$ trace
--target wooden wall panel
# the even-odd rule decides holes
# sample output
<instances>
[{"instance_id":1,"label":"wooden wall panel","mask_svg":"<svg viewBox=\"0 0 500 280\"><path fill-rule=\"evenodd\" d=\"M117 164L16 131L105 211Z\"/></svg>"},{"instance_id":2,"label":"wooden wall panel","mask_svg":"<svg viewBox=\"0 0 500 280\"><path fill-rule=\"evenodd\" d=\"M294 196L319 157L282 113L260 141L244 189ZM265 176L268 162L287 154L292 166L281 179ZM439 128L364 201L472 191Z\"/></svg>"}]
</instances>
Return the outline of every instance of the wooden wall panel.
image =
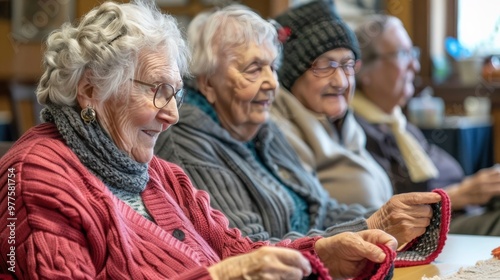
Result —
<instances>
[{"instance_id":1,"label":"wooden wall panel","mask_svg":"<svg viewBox=\"0 0 500 280\"><path fill-rule=\"evenodd\" d=\"M386 0L386 7L387 13L394 16L399 18L402 22L408 33L413 40L414 33L413 30L414 30L413 25L413 2L415 1L409 0Z\"/></svg>"}]
</instances>

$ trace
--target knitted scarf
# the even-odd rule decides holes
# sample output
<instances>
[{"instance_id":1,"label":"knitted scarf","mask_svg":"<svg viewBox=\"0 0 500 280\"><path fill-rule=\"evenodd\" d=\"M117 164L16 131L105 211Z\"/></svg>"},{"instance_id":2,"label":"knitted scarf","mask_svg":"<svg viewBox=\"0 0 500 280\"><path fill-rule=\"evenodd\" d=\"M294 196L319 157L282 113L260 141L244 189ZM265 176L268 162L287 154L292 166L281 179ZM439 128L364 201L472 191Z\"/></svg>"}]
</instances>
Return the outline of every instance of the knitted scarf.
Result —
<instances>
[{"instance_id":1,"label":"knitted scarf","mask_svg":"<svg viewBox=\"0 0 500 280\"><path fill-rule=\"evenodd\" d=\"M67 144L85 166L108 186L131 193L139 194L144 190L149 179L148 168L148 164L144 163L139 163L130 158L127 154L119 149L97 122L88 125L84 124L77 109L69 106L62 106L54 104L48 104L41 112L41 121L54 123Z\"/></svg>"},{"instance_id":2,"label":"knitted scarf","mask_svg":"<svg viewBox=\"0 0 500 280\"><path fill-rule=\"evenodd\" d=\"M436 167L417 140L406 129L406 118L401 111L401 107L396 107L391 115L384 112L364 96L361 92L357 91L355 94L351 105L355 112L357 114L367 120L368 122L376 124L387 124L391 129L408 170L409 175L412 182L422 182L437 177L439 173Z\"/></svg>"},{"instance_id":3,"label":"knitted scarf","mask_svg":"<svg viewBox=\"0 0 500 280\"><path fill-rule=\"evenodd\" d=\"M254 139L246 143L248 150L253 154L255 159L260 163L264 170L281 183L281 184L289 194L295 205L294 210L291 216L291 230L304 234L308 231L310 222L308 212L308 206L307 202L283 182L281 178L274 175L274 174L258 155L256 147L255 147ZM188 88L188 93L185 99L185 104L190 104L197 107L209 116L210 116L215 123L220 124L217 114L214 108L200 92L192 88Z\"/></svg>"}]
</instances>

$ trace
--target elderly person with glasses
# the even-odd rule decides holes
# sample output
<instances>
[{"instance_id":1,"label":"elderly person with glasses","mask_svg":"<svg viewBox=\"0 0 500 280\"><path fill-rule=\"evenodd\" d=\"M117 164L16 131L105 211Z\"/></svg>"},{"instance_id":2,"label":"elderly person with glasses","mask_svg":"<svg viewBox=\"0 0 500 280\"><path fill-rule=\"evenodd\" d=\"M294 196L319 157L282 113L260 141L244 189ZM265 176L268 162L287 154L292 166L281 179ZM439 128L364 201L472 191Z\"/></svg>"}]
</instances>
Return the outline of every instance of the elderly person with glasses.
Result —
<instances>
[{"instance_id":1,"label":"elderly person with glasses","mask_svg":"<svg viewBox=\"0 0 500 280\"><path fill-rule=\"evenodd\" d=\"M284 40L283 55L283 63L278 72L281 87L272 108L272 118L280 127L308 170L316 173L322 185L334 198L343 203L359 203L366 207L381 207L394 195L388 176L365 148L365 135L348 107L352 99L355 88L355 73L359 68L360 52L358 42L354 33L336 13L335 8L314 0L309 4L297 9L292 13L281 16L276 19L282 26L282 30L290 30L290 36ZM320 9L330 10L331 14L326 14L326 20L320 16L312 16Z\"/></svg>"},{"instance_id":2,"label":"elderly person with glasses","mask_svg":"<svg viewBox=\"0 0 500 280\"><path fill-rule=\"evenodd\" d=\"M444 187L451 200L452 208L456 213L451 223L450 232L467 234L500 235L500 224L496 222L500 217L500 211L487 207L483 215L463 215L470 206L483 206L500 194L500 170L493 168L484 169L466 178L457 161L440 148L427 142L421 131L415 125L409 124L401 109L414 94L413 80L420 69L419 58L419 49L414 46L400 20L392 16L376 15L368 18L357 27L356 34L361 46L362 66L357 75L357 90L352 103L356 118L366 134L367 140L366 148L389 175L396 194L417 191L426 191Z\"/></svg>"},{"instance_id":3,"label":"elderly person with glasses","mask_svg":"<svg viewBox=\"0 0 500 280\"><path fill-rule=\"evenodd\" d=\"M178 109L184 96L182 76L187 75L188 49L173 17L161 13L151 2L136 1L124 4L106 2L90 11L77 25L65 24L48 37L44 61L45 70L36 92L39 102L46 105L42 112L43 123L27 131L0 160L0 204L5 208L0 215L0 278L35 279L302 279L310 274L315 279L328 279L329 275L318 257L325 263L334 278L357 276L366 265L391 260L398 242L393 237L379 230L366 230L355 234L345 233L328 238L308 237L271 244L267 241L254 242L242 236L239 230L228 227L229 222L220 212L211 209L207 193L194 189L188 177L178 166L155 157L153 151L158 134L178 122Z\"/></svg>"},{"instance_id":4,"label":"elderly person with glasses","mask_svg":"<svg viewBox=\"0 0 500 280\"><path fill-rule=\"evenodd\" d=\"M294 239L306 235L333 236L341 232L369 229L380 229L395 236L399 243L409 242L425 233L433 215L432 205L441 203L441 196L436 193L405 194L391 199L379 209L366 208L358 204L340 204L324 190L314 174L304 169L299 158L274 122L270 120L270 110L278 85L275 65L279 56L280 45L277 32L273 25L247 9L229 6L223 9L196 17L187 32L193 56L191 68L196 88L190 88L180 112L180 122L160 135L155 150L158 156L178 164L186 171L196 187L210 193L212 205L227 215L231 225L236 227L253 240L271 240L275 242L284 238Z\"/></svg>"}]
</instances>

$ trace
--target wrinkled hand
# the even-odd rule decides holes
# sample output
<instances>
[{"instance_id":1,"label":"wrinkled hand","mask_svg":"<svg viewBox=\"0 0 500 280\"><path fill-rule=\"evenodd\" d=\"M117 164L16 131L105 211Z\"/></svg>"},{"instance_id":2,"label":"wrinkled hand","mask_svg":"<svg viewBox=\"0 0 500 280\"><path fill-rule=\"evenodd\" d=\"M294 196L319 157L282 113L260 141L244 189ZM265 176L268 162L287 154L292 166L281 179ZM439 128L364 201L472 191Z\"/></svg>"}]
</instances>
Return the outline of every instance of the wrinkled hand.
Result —
<instances>
[{"instance_id":1,"label":"wrinkled hand","mask_svg":"<svg viewBox=\"0 0 500 280\"><path fill-rule=\"evenodd\" d=\"M492 197L500 195L500 168L496 166L489 168L483 169L472 175L467 177L459 184L453 185L446 189L451 201L452 209L455 210L463 209L466 205L485 205Z\"/></svg>"},{"instance_id":2,"label":"wrinkled hand","mask_svg":"<svg viewBox=\"0 0 500 280\"><path fill-rule=\"evenodd\" d=\"M362 272L369 260L376 263L382 263L386 256L382 249L377 246L377 244L383 244L396 251L398 243L394 237L380 230L366 230L359 232L345 232L331 237L319 239L315 244L315 249L321 260L329 270L330 274L334 279L339 278L345 278L354 277L358 275Z\"/></svg>"},{"instance_id":3,"label":"wrinkled hand","mask_svg":"<svg viewBox=\"0 0 500 280\"><path fill-rule=\"evenodd\" d=\"M373 229L380 229L394 236L400 244L406 243L423 234L430 223L433 213L430 205L438 202L442 199L439 194L431 192L415 192L395 195L375 213L367 219L368 228Z\"/></svg>"},{"instance_id":4,"label":"wrinkled hand","mask_svg":"<svg viewBox=\"0 0 500 280\"><path fill-rule=\"evenodd\" d=\"M252 252L237 256L227 258L215 265L207 268L213 280L224 279L301 279L311 273L311 266L308 260L298 251L286 248L272 247L262 247Z\"/></svg>"}]
</instances>

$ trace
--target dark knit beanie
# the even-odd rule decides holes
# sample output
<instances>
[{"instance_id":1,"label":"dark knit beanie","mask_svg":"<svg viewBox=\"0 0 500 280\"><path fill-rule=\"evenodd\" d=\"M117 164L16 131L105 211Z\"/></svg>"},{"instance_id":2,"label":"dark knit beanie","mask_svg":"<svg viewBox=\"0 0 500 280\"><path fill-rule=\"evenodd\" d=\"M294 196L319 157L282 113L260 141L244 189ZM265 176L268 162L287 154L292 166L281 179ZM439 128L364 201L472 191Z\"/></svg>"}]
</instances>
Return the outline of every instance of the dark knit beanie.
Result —
<instances>
[{"instance_id":1,"label":"dark knit beanie","mask_svg":"<svg viewBox=\"0 0 500 280\"><path fill-rule=\"evenodd\" d=\"M297 79L310 68L315 59L324 53L337 48L346 48L351 50L354 54L356 59L360 59L360 54L359 45L354 32L349 28L347 24L341 20L332 4L328 4L323 0L318 0L290 9L275 19L282 27L280 34L286 33L287 37L282 39L283 43L282 60L278 73L280 84L289 90Z\"/></svg>"}]
</instances>

